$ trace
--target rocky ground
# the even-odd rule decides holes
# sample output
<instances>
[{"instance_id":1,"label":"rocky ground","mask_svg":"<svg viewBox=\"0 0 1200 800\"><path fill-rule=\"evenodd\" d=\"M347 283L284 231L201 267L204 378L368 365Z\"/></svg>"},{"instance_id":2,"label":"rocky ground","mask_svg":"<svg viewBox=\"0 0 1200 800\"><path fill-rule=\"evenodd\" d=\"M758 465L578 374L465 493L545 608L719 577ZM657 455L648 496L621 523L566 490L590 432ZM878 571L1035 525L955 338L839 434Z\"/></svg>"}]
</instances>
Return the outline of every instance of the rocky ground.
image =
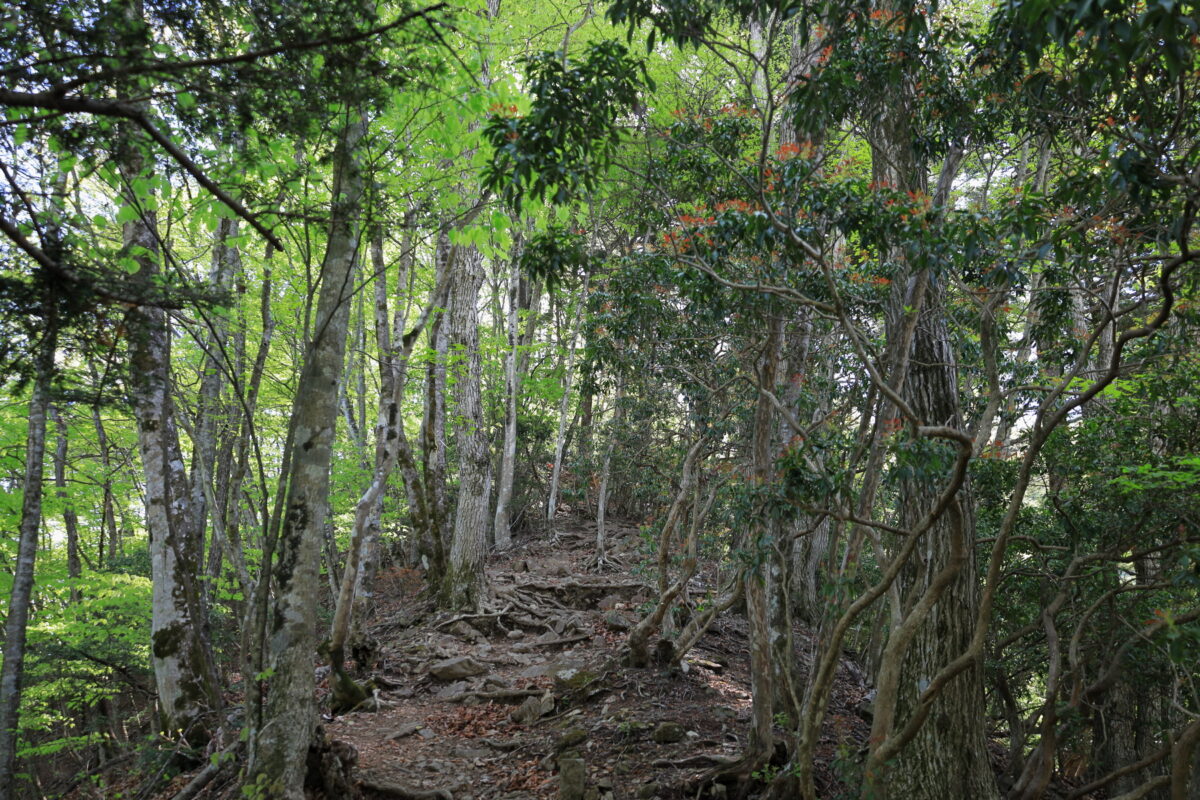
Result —
<instances>
[{"instance_id":1,"label":"rocky ground","mask_svg":"<svg viewBox=\"0 0 1200 800\"><path fill-rule=\"evenodd\" d=\"M593 552L594 523L579 522L561 527L556 541L522 544L488 565L496 610L475 616L434 613L419 592L420 577L400 570L386 573L379 588L380 602L369 633L374 650L359 655L377 682L378 711L348 713L325 721L328 737L357 749L359 783L366 797L451 798L455 800L562 798L569 800L675 797L713 765L742 751L750 712L749 660L744 619L731 614L717 621L679 670L625 668L619 654L627 631L651 597L649 586L634 574L640 540L635 529L618 527L612 534L613 568L597 575L585 567ZM857 666L847 661L842 665L822 747L820 780L830 798L840 793L835 767L841 755L853 754L865 739L869 725L855 712L866 692ZM806 632L796 631L799 662L805 663ZM695 595L710 587L712 576L696 580ZM706 787L704 796L725 796L725 786Z\"/></svg>"}]
</instances>

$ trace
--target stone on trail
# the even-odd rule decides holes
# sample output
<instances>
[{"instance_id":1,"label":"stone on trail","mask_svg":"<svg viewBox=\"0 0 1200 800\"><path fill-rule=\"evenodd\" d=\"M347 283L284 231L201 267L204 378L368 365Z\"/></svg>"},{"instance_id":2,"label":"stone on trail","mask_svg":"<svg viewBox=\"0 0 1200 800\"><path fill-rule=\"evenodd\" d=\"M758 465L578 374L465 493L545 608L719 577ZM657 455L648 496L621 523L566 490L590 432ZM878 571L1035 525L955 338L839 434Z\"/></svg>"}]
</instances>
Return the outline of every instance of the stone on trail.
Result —
<instances>
[{"instance_id":1,"label":"stone on trail","mask_svg":"<svg viewBox=\"0 0 1200 800\"><path fill-rule=\"evenodd\" d=\"M687 733L681 724L674 722L662 722L656 728L652 735L653 741L660 744L667 744L676 743L683 740Z\"/></svg>"},{"instance_id":2,"label":"stone on trail","mask_svg":"<svg viewBox=\"0 0 1200 800\"><path fill-rule=\"evenodd\" d=\"M422 723L410 722L402 725L384 738L387 740L397 740L411 735L423 729Z\"/></svg>"},{"instance_id":3,"label":"stone on trail","mask_svg":"<svg viewBox=\"0 0 1200 800\"><path fill-rule=\"evenodd\" d=\"M584 800L587 777L585 764L581 758L574 756L565 756L558 759L559 771L559 800Z\"/></svg>"},{"instance_id":4,"label":"stone on trail","mask_svg":"<svg viewBox=\"0 0 1200 800\"><path fill-rule=\"evenodd\" d=\"M510 714L511 719L519 724L532 724L543 716L553 712L555 705L553 693L547 692L540 697L529 697Z\"/></svg>"},{"instance_id":5,"label":"stone on trail","mask_svg":"<svg viewBox=\"0 0 1200 800\"><path fill-rule=\"evenodd\" d=\"M486 667L470 656L460 656L433 663L429 669L429 673L433 678L444 681L452 681L479 675L485 672Z\"/></svg>"}]
</instances>

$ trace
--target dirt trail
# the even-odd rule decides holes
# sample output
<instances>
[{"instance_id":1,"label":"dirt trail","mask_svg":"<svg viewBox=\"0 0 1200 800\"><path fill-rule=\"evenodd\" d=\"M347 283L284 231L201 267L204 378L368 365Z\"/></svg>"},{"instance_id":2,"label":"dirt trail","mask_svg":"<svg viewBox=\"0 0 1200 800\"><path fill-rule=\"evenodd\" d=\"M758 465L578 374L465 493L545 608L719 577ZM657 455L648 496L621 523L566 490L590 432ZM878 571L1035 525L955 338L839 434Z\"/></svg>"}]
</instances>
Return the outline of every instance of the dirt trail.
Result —
<instances>
[{"instance_id":1,"label":"dirt trail","mask_svg":"<svg viewBox=\"0 0 1200 800\"><path fill-rule=\"evenodd\" d=\"M376 650L359 654L377 680L381 711L348 713L324 722L329 737L352 745L358 752L358 778L366 797L528 800L561 796L578 800L667 797L720 758L738 755L744 742L750 702L745 622L733 614L719 620L686 660L686 670L669 673L659 668L636 670L617 665L625 634L652 595L649 585L632 572L640 539L635 529L620 526L609 535L618 570L589 574L584 564L591 555L595 524L577 521L562 525L557 542L521 543L488 565L495 610L471 617L432 612L419 594L420 577L397 570L380 577L378 607L368 631ZM821 760L831 764L838 749L855 750L869 726L852 711L865 692L852 664L847 663L827 723ZM832 790L837 778L823 767L820 780ZM691 589L698 594L710 587L702 576ZM808 641L803 631L797 631L798 651ZM723 796L720 785L705 796Z\"/></svg>"}]
</instances>

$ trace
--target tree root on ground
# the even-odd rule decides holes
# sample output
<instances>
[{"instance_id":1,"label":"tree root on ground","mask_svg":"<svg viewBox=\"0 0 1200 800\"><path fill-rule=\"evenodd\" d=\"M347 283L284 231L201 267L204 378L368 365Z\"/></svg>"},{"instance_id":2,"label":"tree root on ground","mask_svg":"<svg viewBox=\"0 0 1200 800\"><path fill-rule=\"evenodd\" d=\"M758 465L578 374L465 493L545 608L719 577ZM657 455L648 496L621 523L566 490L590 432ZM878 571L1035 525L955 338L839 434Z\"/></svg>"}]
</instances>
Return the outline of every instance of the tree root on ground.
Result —
<instances>
[{"instance_id":1,"label":"tree root on ground","mask_svg":"<svg viewBox=\"0 0 1200 800\"><path fill-rule=\"evenodd\" d=\"M453 703L462 702L468 699L491 700L504 700L521 699L531 696L539 696L544 693L544 689L500 689L496 690L488 690L466 691L453 695L445 699L448 702Z\"/></svg>"},{"instance_id":2,"label":"tree root on ground","mask_svg":"<svg viewBox=\"0 0 1200 800\"><path fill-rule=\"evenodd\" d=\"M409 786L369 774L359 776L357 782L362 788L372 792L404 800L454 800L452 795L447 789L435 789L427 790Z\"/></svg>"}]
</instances>

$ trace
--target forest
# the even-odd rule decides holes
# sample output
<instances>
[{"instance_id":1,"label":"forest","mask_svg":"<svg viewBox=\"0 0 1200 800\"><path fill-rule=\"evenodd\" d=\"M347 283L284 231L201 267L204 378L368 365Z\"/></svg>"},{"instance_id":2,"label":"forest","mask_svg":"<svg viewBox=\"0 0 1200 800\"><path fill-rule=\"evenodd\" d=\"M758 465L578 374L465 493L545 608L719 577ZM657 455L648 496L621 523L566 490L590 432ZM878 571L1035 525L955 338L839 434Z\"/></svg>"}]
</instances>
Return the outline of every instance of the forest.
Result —
<instances>
[{"instance_id":1,"label":"forest","mask_svg":"<svg viewBox=\"0 0 1200 800\"><path fill-rule=\"evenodd\" d=\"M404 800L789 800L1200 800L1200 36L1200 3L1184 0L8 0L0 10L0 566L0 799L397 798Z\"/></svg>"}]
</instances>

